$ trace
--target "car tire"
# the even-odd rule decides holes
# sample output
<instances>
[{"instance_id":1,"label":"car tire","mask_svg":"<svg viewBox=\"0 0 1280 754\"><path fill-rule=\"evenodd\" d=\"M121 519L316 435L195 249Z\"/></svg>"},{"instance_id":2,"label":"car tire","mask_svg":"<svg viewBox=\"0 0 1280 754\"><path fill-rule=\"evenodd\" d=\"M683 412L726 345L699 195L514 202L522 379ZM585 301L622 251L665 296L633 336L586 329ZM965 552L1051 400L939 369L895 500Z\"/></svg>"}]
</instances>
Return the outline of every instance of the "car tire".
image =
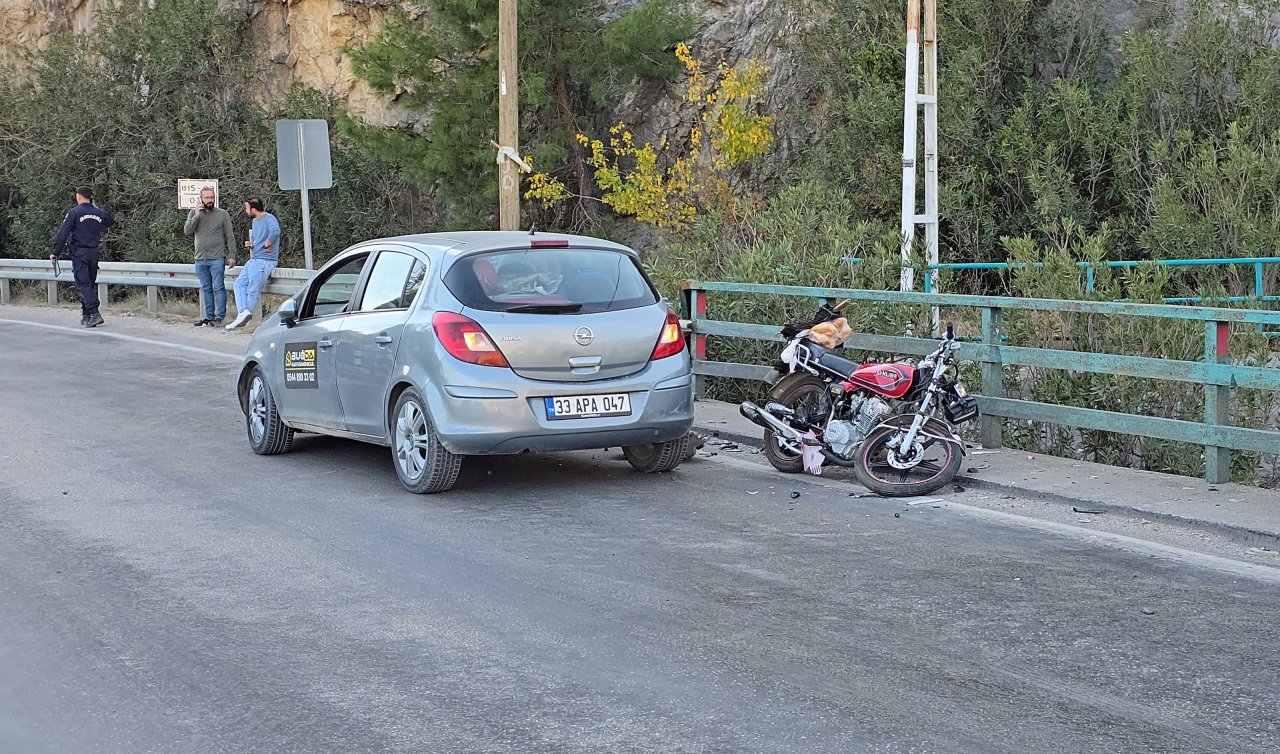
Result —
<instances>
[{"instance_id":1,"label":"car tire","mask_svg":"<svg viewBox=\"0 0 1280 754\"><path fill-rule=\"evenodd\" d=\"M392 414L390 436L394 468L401 482L408 491L417 494L427 494L447 491L453 487L460 473L462 456L451 453L440 442L433 423L417 390L409 387L399 396Z\"/></svg>"},{"instance_id":2,"label":"car tire","mask_svg":"<svg viewBox=\"0 0 1280 754\"><path fill-rule=\"evenodd\" d=\"M287 452L291 447L294 437L294 430L285 425L280 416L268 383L260 367L255 367L246 382L243 405L245 409L247 434L252 448L257 455L273 455Z\"/></svg>"},{"instance_id":3,"label":"car tire","mask_svg":"<svg viewBox=\"0 0 1280 754\"><path fill-rule=\"evenodd\" d=\"M691 442L690 435L686 433L677 439L663 442L626 446L622 448L625 459L637 470L646 473L668 472L674 469L690 456L689 447Z\"/></svg>"}]
</instances>

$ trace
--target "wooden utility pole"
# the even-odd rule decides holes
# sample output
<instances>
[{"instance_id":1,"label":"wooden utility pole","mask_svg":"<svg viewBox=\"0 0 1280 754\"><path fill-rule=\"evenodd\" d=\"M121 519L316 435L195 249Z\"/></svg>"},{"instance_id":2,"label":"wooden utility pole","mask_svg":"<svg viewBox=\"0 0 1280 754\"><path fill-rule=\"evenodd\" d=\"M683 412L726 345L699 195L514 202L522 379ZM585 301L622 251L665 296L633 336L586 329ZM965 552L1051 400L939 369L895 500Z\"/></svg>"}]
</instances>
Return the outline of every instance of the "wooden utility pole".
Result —
<instances>
[{"instance_id":1,"label":"wooden utility pole","mask_svg":"<svg viewBox=\"0 0 1280 754\"><path fill-rule=\"evenodd\" d=\"M499 174L500 230L518 230L520 225L520 170L513 156L519 155L518 131L518 67L517 44L517 16L518 0L499 0L498 9L499 16L498 33L499 57L499 124L498 141L500 145L498 154Z\"/></svg>"}]
</instances>

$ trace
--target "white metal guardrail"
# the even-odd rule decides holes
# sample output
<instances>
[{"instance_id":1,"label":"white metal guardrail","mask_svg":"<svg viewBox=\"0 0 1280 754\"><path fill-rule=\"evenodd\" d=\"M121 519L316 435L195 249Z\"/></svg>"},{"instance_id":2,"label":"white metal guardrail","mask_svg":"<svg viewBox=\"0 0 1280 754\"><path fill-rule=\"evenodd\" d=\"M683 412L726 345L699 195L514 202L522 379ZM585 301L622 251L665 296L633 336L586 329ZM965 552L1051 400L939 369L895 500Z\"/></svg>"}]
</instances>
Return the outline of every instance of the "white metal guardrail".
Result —
<instances>
[{"instance_id":1,"label":"white metal guardrail","mask_svg":"<svg viewBox=\"0 0 1280 754\"><path fill-rule=\"evenodd\" d=\"M200 284L192 264L133 263L128 262L102 262L99 266L98 285L99 295L106 309L108 287L114 285L146 287L147 307L150 312L159 311L159 288L183 288L199 290ZM55 280L52 264L47 259L0 259L0 305L11 302L10 280L46 281L49 304L56 305L59 300L58 283L74 283L70 260L60 260L61 273ZM275 268L263 290L266 294L287 295L295 294L313 275L315 271L295 268ZM243 268L239 266L226 270L226 285L229 290ZM255 315L261 317L261 305Z\"/></svg>"}]
</instances>

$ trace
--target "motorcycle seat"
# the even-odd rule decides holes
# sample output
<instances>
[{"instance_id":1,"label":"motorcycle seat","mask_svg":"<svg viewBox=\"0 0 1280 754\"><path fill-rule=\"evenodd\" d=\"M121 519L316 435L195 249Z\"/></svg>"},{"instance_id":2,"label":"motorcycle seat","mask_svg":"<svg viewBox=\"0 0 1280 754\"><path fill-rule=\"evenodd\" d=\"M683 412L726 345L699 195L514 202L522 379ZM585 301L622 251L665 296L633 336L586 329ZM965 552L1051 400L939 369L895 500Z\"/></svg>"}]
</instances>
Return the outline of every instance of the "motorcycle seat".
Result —
<instances>
[{"instance_id":1,"label":"motorcycle seat","mask_svg":"<svg viewBox=\"0 0 1280 754\"><path fill-rule=\"evenodd\" d=\"M818 362L823 367L839 373L847 379L855 370L862 366L860 362L855 362L844 358L823 347L810 343L808 346Z\"/></svg>"}]
</instances>

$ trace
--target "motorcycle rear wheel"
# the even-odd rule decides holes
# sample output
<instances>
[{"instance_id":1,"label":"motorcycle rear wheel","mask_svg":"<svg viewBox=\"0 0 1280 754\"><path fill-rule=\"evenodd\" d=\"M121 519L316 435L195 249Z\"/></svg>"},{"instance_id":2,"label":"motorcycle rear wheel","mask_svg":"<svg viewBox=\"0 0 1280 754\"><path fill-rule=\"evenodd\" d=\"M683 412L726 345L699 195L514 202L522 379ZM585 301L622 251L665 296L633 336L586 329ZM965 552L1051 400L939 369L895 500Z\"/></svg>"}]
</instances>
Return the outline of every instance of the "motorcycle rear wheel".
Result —
<instances>
[{"instance_id":1,"label":"motorcycle rear wheel","mask_svg":"<svg viewBox=\"0 0 1280 754\"><path fill-rule=\"evenodd\" d=\"M904 470L894 468L889 462L887 454L897 452L886 445L892 438L906 431L896 426L880 426L869 433L856 450L853 470L858 481L872 491L886 497L903 497L929 494L943 487L957 476L962 462L962 453L953 443L923 438L916 445L923 445L926 459L930 450L939 450L942 456L936 459L922 460L914 467Z\"/></svg>"},{"instance_id":2,"label":"motorcycle rear wheel","mask_svg":"<svg viewBox=\"0 0 1280 754\"><path fill-rule=\"evenodd\" d=\"M787 384L780 384L771 395L772 401L781 404L792 410L803 405L812 413L817 411L821 397L825 391L825 384L817 377L806 375ZM763 447L766 457L774 468L785 473L800 473L803 469L803 457L781 446L774 431L766 429L764 433Z\"/></svg>"}]
</instances>

